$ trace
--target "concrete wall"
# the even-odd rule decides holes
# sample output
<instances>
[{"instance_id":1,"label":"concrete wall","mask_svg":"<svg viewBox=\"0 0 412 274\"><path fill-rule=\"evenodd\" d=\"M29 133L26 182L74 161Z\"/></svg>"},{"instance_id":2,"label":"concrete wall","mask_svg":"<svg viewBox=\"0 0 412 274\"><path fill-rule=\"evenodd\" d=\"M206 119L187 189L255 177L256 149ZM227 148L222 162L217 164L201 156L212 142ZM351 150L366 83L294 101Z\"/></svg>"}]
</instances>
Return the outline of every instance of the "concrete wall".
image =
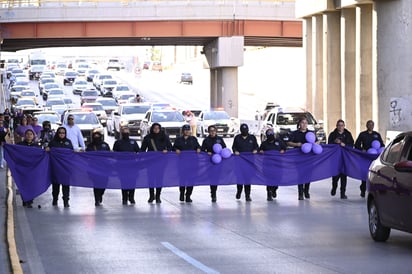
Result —
<instances>
[{"instance_id":1,"label":"concrete wall","mask_svg":"<svg viewBox=\"0 0 412 274\"><path fill-rule=\"evenodd\" d=\"M407 131L412 130L412 1L408 0L399 0L395 1L376 1L377 21L377 78L380 128L385 130L394 131Z\"/></svg>"}]
</instances>

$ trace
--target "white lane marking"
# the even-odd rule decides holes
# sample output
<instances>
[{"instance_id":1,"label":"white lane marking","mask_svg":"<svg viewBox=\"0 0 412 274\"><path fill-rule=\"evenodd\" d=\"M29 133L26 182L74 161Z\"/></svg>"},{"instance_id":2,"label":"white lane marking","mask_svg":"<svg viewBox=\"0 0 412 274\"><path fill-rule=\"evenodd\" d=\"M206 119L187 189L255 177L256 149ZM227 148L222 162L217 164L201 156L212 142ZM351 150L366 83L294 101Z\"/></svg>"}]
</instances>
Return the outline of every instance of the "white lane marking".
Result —
<instances>
[{"instance_id":1,"label":"white lane marking","mask_svg":"<svg viewBox=\"0 0 412 274\"><path fill-rule=\"evenodd\" d=\"M206 273L211 274L219 274L219 272L215 270L208 267L190 256L184 252L180 250L168 242L161 242L162 245L171 251L175 254L183 259L195 267Z\"/></svg>"}]
</instances>

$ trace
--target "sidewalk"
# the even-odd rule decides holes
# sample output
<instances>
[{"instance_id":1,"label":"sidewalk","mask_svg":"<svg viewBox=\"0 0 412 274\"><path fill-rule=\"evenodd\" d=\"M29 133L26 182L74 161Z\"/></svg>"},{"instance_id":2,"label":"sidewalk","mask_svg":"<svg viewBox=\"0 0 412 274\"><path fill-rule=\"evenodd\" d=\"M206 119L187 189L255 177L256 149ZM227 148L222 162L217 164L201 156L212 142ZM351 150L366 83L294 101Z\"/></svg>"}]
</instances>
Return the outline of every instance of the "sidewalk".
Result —
<instances>
[{"instance_id":1,"label":"sidewalk","mask_svg":"<svg viewBox=\"0 0 412 274\"><path fill-rule=\"evenodd\" d=\"M0 210L0 218L1 222L0 231L1 238L0 247L0 273L12 273L10 263L8 251L7 234L7 186L6 173L6 169L0 169L0 185L1 183L0 192L0 199L1 203Z\"/></svg>"}]
</instances>

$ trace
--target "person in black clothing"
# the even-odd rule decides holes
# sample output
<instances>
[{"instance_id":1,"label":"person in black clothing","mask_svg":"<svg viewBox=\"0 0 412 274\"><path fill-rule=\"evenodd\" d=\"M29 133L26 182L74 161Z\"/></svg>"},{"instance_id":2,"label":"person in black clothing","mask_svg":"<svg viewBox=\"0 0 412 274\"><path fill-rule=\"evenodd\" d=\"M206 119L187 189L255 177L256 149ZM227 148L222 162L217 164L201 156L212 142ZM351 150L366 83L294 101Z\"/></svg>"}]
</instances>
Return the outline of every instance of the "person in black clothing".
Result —
<instances>
[{"instance_id":1,"label":"person in black clothing","mask_svg":"<svg viewBox=\"0 0 412 274\"><path fill-rule=\"evenodd\" d=\"M18 145L29 146L39 148L41 148L37 142L35 142L35 132L31 129L27 129L25 132L24 140L16 144ZM23 206L28 208L32 208L33 200L26 201L28 202L23 201Z\"/></svg>"},{"instance_id":2,"label":"person in black clothing","mask_svg":"<svg viewBox=\"0 0 412 274\"><path fill-rule=\"evenodd\" d=\"M186 124L182 126L183 135L177 138L176 139L172 148L174 152L175 150L178 155L181 151L185 151L194 150L198 153L199 153L201 148L196 137L192 136L191 135L191 129L190 125ZM180 186L179 189L180 193L179 200L183 202L184 201L190 203L192 202L191 197L192 191L193 193L193 186Z\"/></svg>"},{"instance_id":3,"label":"person in black clothing","mask_svg":"<svg viewBox=\"0 0 412 274\"><path fill-rule=\"evenodd\" d=\"M39 142L43 148L46 148L53 139L55 134L54 130L51 129L51 125L49 121L43 121L42 126L43 129L40 131Z\"/></svg>"},{"instance_id":4,"label":"person in black clothing","mask_svg":"<svg viewBox=\"0 0 412 274\"><path fill-rule=\"evenodd\" d=\"M92 135L92 142L87 145L86 150L87 151L110 151L110 147L107 143L103 141L102 137L102 133L99 131L95 131ZM94 188L93 191L94 192L95 206L100 206L102 202L103 195L105 191L105 188ZM107 183L107 177L105 177L101 176L100 180L106 180Z\"/></svg>"},{"instance_id":5,"label":"person in black clothing","mask_svg":"<svg viewBox=\"0 0 412 274\"><path fill-rule=\"evenodd\" d=\"M129 138L130 132L129 127L125 126L121 128L121 139L120 139L115 142L113 147L113 151L120 152L133 152L138 153L140 150L139 146L135 140ZM131 204L135 204L135 189L122 189L122 201L123 205L127 205L128 200Z\"/></svg>"},{"instance_id":6,"label":"person in black clothing","mask_svg":"<svg viewBox=\"0 0 412 274\"><path fill-rule=\"evenodd\" d=\"M374 129L374 123L372 120L368 120L366 124L366 126L367 130L361 132L355 142L355 148L366 152L368 149L372 147L372 142L376 140L380 142L380 147L384 147L385 146L382 139L380 134L372 129ZM365 197L366 187L366 181L361 181L360 189L361 193L360 194L361 197Z\"/></svg>"},{"instance_id":7,"label":"person in black clothing","mask_svg":"<svg viewBox=\"0 0 412 274\"><path fill-rule=\"evenodd\" d=\"M71 142L67 137L67 135L66 128L62 127L57 128L57 132L52 140L46 148L46 151L48 151L53 147L60 148L64 148L73 150L73 146ZM57 206L58 202L58 198L60 190L60 184L57 182L53 182L52 185L52 195L53 199L52 204L53 206ZM62 189L63 197L64 207L69 207L69 206L70 186L68 185L62 185Z\"/></svg>"},{"instance_id":8,"label":"person in black clothing","mask_svg":"<svg viewBox=\"0 0 412 274\"><path fill-rule=\"evenodd\" d=\"M280 152L280 153L284 153L286 150L286 144L279 138L275 138L275 135L273 129L267 129L265 133L266 135L266 139L265 141L261 143L261 145L259 149L260 153L264 153L264 151L276 150ZM274 200L272 199L277 197L277 192L278 186L269 186L268 184L267 189L267 201L272 201ZM269 168L266 166L262 167L265 168Z\"/></svg>"},{"instance_id":9,"label":"person in black clothing","mask_svg":"<svg viewBox=\"0 0 412 274\"><path fill-rule=\"evenodd\" d=\"M226 148L226 145L223 138L217 135L217 129L215 125L210 125L208 128L208 136L203 140L201 148L201 151L207 152L210 155L214 154L213 147L216 144L220 144L222 148ZM210 186L211 194L211 198L212 202L216 202L217 200L217 194L216 196L217 189L217 185L212 185Z\"/></svg>"},{"instance_id":10,"label":"person in black clothing","mask_svg":"<svg viewBox=\"0 0 412 274\"><path fill-rule=\"evenodd\" d=\"M257 153L259 146L256 137L253 135L249 134L249 130L248 125L243 123L240 127L240 134L236 135L233 142L232 149L235 155L238 155L243 152L248 152ZM247 185L244 185L245 193L245 198L248 202L252 201L250 194L251 194L251 184ZM236 199L240 199L243 188L243 185L237 183L237 188Z\"/></svg>"},{"instance_id":11,"label":"person in black clothing","mask_svg":"<svg viewBox=\"0 0 412 274\"><path fill-rule=\"evenodd\" d=\"M329 134L328 140L328 144L337 144L341 146L353 147L354 143L354 140L351 133L345 127L345 122L341 119L339 119L336 124L336 129ZM339 179L341 180L340 195L340 199L347 199L346 193L347 177L345 174L341 173L332 177L332 185L331 196L335 196L338 184Z\"/></svg>"},{"instance_id":12,"label":"person in black clothing","mask_svg":"<svg viewBox=\"0 0 412 274\"><path fill-rule=\"evenodd\" d=\"M141 151L145 152L146 151L161 151L165 153L172 150L172 145L170 140L168 136L162 129L160 123L153 123L150 129L150 133L144 137L142 142ZM154 188L149 188L149 196L148 203L152 203L155 199L157 203L161 203L160 197L162 188L157 186L156 190L156 194ZM159 172L155 174L151 174L150 178L156 179L164 175Z\"/></svg>"},{"instance_id":13,"label":"person in black clothing","mask_svg":"<svg viewBox=\"0 0 412 274\"><path fill-rule=\"evenodd\" d=\"M306 134L311 131L308 130L308 123L307 119L304 117L300 119L299 120L297 126L297 130L292 132L289 141L287 142L288 146L290 146L296 148L300 148L306 141ZM303 200L303 197L307 198L305 199L310 199L310 194L309 192L310 184L309 182L307 183L298 185L298 200Z\"/></svg>"},{"instance_id":14,"label":"person in black clothing","mask_svg":"<svg viewBox=\"0 0 412 274\"><path fill-rule=\"evenodd\" d=\"M9 133L9 129L4 125L4 121L2 120L0 120L0 168L3 169L4 167L4 163L3 165L4 159L4 145L6 142L6 138Z\"/></svg>"}]
</instances>

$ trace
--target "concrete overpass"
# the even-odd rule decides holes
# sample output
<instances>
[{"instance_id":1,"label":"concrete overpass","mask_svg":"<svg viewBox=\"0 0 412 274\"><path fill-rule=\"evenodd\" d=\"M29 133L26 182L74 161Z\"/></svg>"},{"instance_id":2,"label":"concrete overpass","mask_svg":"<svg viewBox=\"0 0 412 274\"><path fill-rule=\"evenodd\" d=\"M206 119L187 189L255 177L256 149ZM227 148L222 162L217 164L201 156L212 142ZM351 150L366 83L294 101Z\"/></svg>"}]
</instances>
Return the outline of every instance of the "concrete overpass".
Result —
<instances>
[{"instance_id":1,"label":"concrete overpass","mask_svg":"<svg viewBox=\"0 0 412 274\"><path fill-rule=\"evenodd\" d=\"M218 0L168 1L129 1L103 0L99 1L47 0L28 0L12 1L0 0L0 34L2 41L1 49L5 51L14 51L22 49L48 47L88 46L131 45L201 45L208 61L211 72L211 107L224 107L232 116L238 116L238 89L237 68L243 65L243 46L289 46L298 47L302 45L302 21L295 18L295 6L293 0L233 1Z\"/></svg>"}]
</instances>

